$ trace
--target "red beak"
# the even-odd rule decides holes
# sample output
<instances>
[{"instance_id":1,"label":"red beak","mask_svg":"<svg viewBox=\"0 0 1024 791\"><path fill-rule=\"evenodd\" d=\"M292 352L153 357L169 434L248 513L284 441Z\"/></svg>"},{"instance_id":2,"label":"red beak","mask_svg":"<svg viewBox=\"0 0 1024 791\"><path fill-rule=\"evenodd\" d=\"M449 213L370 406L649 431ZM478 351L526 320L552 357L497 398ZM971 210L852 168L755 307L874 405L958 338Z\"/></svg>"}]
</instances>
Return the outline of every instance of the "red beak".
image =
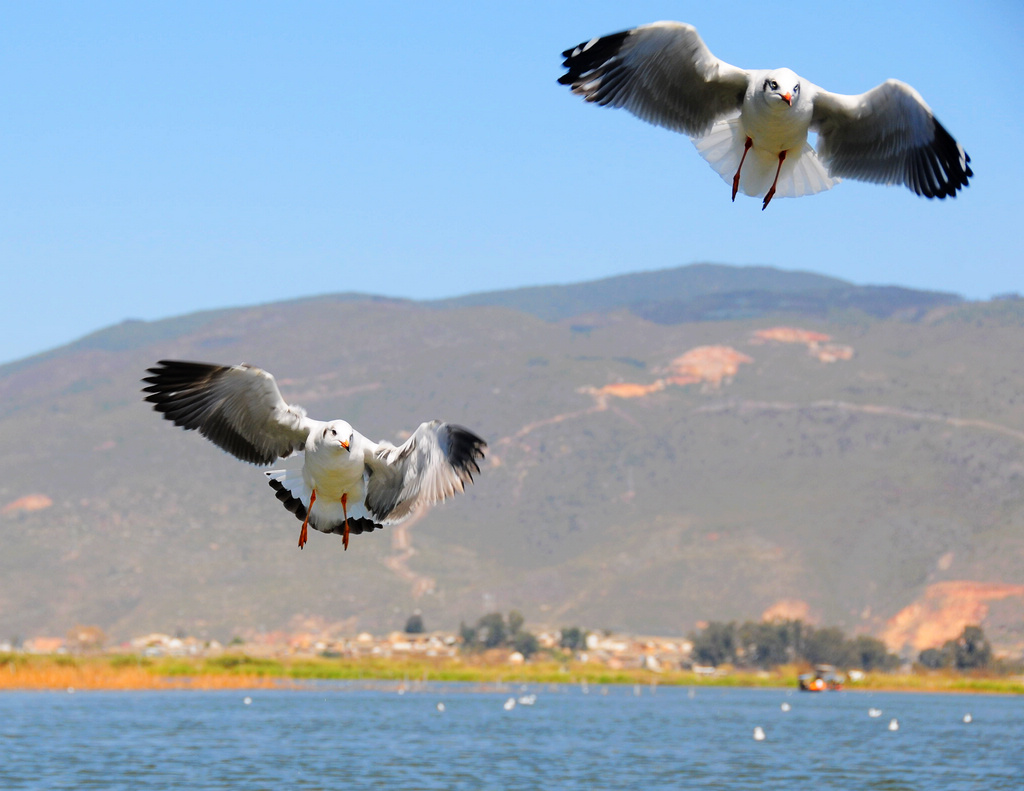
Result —
<instances>
[{"instance_id":1,"label":"red beak","mask_svg":"<svg viewBox=\"0 0 1024 791\"><path fill-rule=\"evenodd\" d=\"M790 93L786 93L782 95L782 97L787 103L787 105L792 106L792 94Z\"/></svg>"}]
</instances>

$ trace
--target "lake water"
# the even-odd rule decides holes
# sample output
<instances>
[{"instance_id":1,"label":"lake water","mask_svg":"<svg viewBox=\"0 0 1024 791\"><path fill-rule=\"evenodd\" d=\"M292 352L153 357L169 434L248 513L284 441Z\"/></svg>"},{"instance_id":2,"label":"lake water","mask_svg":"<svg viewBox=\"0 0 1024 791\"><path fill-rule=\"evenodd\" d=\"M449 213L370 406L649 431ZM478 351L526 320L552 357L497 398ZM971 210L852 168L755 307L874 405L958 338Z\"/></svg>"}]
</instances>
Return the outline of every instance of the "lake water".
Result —
<instances>
[{"instance_id":1,"label":"lake water","mask_svg":"<svg viewBox=\"0 0 1024 791\"><path fill-rule=\"evenodd\" d=\"M811 694L790 691L629 687L529 686L413 685L402 695L396 685L314 683L294 691L0 693L0 789L560 789L835 789L839 791L926 789L986 791L1024 788L1024 699L1002 696L836 692ZM508 699L536 695L535 704L505 709ZM762 742L752 738L757 726L765 732ZM883 710L879 717L869 717L869 707ZM894 717L899 730L888 729Z\"/></svg>"}]
</instances>

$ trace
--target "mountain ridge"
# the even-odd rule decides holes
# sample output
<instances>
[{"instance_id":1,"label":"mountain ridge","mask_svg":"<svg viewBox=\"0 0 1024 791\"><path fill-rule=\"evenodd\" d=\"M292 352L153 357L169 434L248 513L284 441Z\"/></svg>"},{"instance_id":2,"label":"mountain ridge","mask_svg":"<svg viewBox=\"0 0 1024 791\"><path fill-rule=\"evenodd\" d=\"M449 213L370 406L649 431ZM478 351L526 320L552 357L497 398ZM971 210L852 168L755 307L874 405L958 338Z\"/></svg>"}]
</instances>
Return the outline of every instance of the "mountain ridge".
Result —
<instances>
[{"instance_id":1,"label":"mountain ridge","mask_svg":"<svg viewBox=\"0 0 1024 791\"><path fill-rule=\"evenodd\" d=\"M417 300L357 292L343 292L294 298L278 302L210 309L154 320L129 319L89 333L73 341L29 357L0 365L0 375L9 367L69 349L98 348L112 350L184 335L235 310L256 310L272 306L342 303L405 304L445 309L469 307L502 307L524 312L552 322L614 308L634 309L638 316L660 323L718 320L724 304L744 302L744 317L777 312L814 310L821 316L830 310L859 309L882 318L904 309L919 315L929 308L964 303L960 295L892 286L856 286L844 280L808 272L764 266L736 267L718 264L691 264L676 267L617 275L576 283L533 286L474 293L441 299ZM686 291L687 299L665 298L665 294ZM693 303L706 300L712 304L699 309Z\"/></svg>"}]
</instances>

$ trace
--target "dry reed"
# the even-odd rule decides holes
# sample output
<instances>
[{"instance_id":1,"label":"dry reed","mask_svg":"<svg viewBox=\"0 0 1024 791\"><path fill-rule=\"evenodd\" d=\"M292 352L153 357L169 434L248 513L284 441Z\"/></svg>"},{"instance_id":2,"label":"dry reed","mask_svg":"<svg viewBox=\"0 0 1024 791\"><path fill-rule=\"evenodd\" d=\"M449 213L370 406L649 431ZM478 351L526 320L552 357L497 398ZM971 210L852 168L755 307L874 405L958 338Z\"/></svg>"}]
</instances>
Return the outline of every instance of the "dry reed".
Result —
<instances>
[{"instance_id":1,"label":"dry reed","mask_svg":"<svg viewBox=\"0 0 1024 791\"><path fill-rule=\"evenodd\" d=\"M166 675L153 668L131 664L117 666L101 659L70 662L61 662L46 658L34 659L23 662L9 662L0 664L0 691L17 690L101 690L246 689L269 688L280 686L280 682L272 678L250 674L226 674Z\"/></svg>"}]
</instances>

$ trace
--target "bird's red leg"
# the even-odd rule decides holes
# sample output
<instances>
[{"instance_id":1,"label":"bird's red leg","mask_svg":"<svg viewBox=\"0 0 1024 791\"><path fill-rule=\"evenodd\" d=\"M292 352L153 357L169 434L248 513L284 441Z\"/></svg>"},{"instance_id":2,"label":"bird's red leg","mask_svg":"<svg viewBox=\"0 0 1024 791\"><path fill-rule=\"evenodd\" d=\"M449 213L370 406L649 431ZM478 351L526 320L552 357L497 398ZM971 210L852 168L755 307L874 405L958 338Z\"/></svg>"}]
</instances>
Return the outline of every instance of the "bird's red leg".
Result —
<instances>
[{"instance_id":1,"label":"bird's red leg","mask_svg":"<svg viewBox=\"0 0 1024 791\"><path fill-rule=\"evenodd\" d=\"M349 540L349 526L347 516L347 493L343 493L341 499L341 503L343 507L343 513L345 518L343 536L343 542L344 550L347 551Z\"/></svg>"},{"instance_id":2,"label":"bird's red leg","mask_svg":"<svg viewBox=\"0 0 1024 791\"><path fill-rule=\"evenodd\" d=\"M745 142L743 154L738 168L732 182L732 199L734 202L738 191L741 174L741 170L746 156L753 143L752 138L747 137Z\"/></svg>"},{"instance_id":3,"label":"bird's red leg","mask_svg":"<svg viewBox=\"0 0 1024 791\"><path fill-rule=\"evenodd\" d=\"M313 505L316 499L316 492L314 488L311 492L311 496L309 506L307 510L306 516L303 522L298 543L299 548L302 549L307 541L307 527Z\"/></svg>"},{"instance_id":4,"label":"bird's red leg","mask_svg":"<svg viewBox=\"0 0 1024 791\"><path fill-rule=\"evenodd\" d=\"M764 199L762 210L764 210L770 202L776 191L776 187L781 167L786 157L787 152L783 149L778 156L779 162L775 178L771 187Z\"/></svg>"}]
</instances>

